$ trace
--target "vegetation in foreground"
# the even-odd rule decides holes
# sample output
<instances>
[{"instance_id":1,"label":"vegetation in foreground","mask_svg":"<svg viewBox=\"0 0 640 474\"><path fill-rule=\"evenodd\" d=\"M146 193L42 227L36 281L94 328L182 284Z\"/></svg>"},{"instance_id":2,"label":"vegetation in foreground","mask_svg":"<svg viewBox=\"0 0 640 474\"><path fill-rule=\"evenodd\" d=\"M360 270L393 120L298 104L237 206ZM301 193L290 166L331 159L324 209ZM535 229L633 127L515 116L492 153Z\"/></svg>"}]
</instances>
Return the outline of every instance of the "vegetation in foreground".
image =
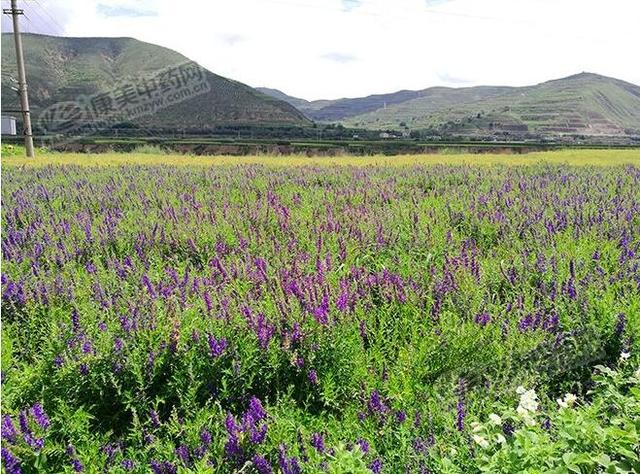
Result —
<instances>
[{"instance_id":1,"label":"vegetation in foreground","mask_svg":"<svg viewBox=\"0 0 640 474\"><path fill-rule=\"evenodd\" d=\"M132 166L104 167L58 166L4 168L2 194L2 455L5 472L325 472L635 472L639 471L640 170L637 166L581 167L549 163L515 167L450 166L360 167L180 166L144 165L147 155Z\"/></svg>"}]
</instances>

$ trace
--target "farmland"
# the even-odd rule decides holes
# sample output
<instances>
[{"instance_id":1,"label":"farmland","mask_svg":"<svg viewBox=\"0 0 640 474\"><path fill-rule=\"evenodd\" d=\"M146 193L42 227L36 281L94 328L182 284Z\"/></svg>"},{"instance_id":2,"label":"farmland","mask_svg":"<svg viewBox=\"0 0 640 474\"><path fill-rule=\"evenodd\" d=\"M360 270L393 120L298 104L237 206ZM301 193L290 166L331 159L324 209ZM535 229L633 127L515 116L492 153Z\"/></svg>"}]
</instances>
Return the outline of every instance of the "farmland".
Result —
<instances>
[{"instance_id":1,"label":"farmland","mask_svg":"<svg viewBox=\"0 0 640 474\"><path fill-rule=\"evenodd\" d=\"M461 166L467 165L482 166L530 166L538 164L605 167L629 165L640 166L640 150L636 148L603 150L597 149L568 149L550 152L534 152L522 154L488 153L484 154L455 152L456 148L452 147L436 154L408 155L336 156L270 155L269 154L246 156L198 156L183 154L172 154L154 146L143 146L137 148L131 153L61 153L44 150L39 152L37 158L32 160L25 158L23 147L3 147L3 164L9 166L41 167L55 165L94 166L153 165L186 166L208 167L218 165L228 166L257 165L283 167L317 166L322 167L332 166L349 167L391 166L395 167L442 165Z\"/></svg>"},{"instance_id":2,"label":"farmland","mask_svg":"<svg viewBox=\"0 0 640 474\"><path fill-rule=\"evenodd\" d=\"M217 157L112 153L100 155L45 153L33 161L3 152L2 203L2 459L6 472L156 472L358 473L445 472L638 472L640 401L640 154L634 150L569 150L513 156L443 155L383 157Z\"/></svg>"}]
</instances>

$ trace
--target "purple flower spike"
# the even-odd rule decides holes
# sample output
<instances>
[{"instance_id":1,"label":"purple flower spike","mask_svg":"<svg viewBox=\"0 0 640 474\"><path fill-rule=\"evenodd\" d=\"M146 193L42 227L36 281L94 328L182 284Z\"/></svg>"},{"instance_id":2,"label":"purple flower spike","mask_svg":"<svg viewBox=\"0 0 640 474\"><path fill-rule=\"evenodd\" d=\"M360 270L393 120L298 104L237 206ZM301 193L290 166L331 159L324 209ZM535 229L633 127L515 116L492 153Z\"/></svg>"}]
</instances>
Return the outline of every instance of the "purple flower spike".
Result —
<instances>
[{"instance_id":1,"label":"purple flower spike","mask_svg":"<svg viewBox=\"0 0 640 474\"><path fill-rule=\"evenodd\" d=\"M263 443L266 438L267 430L267 424L263 424L258 427L253 427L250 429L251 433L250 438L251 443L257 445Z\"/></svg>"},{"instance_id":2,"label":"purple flower spike","mask_svg":"<svg viewBox=\"0 0 640 474\"><path fill-rule=\"evenodd\" d=\"M225 445L225 452L228 458L235 460L240 460L244 454L244 452L240 445L238 437L235 435L230 435Z\"/></svg>"},{"instance_id":3,"label":"purple flower spike","mask_svg":"<svg viewBox=\"0 0 640 474\"><path fill-rule=\"evenodd\" d=\"M267 415L259 399L253 396L250 401L249 408L248 412L255 421L259 421L265 419Z\"/></svg>"},{"instance_id":4,"label":"purple flower spike","mask_svg":"<svg viewBox=\"0 0 640 474\"><path fill-rule=\"evenodd\" d=\"M41 404L37 403L32 407L31 412L37 424L44 429L48 429L50 422L44 410L43 409Z\"/></svg>"},{"instance_id":5,"label":"purple flower spike","mask_svg":"<svg viewBox=\"0 0 640 474\"><path fill-rule=\"evenodd\" d=\"M265 458L257 454L253 457L252 461L258 473L259 474L272 474L273 470L268 462Z\"/></svg>"},{"instance_id":6,"label":"purple flower spike","mask_svg":"<svg viewBox=\"0 0 640 474\"><path fill-rule=\"evenodd\" d=\"M626 315L623 313L619 313L615 327L614 331L615 337L619 338L623 335L625 330L627 321L626 319Z\"/></svg>"},{"instance_id":7,"label":"purple flower spike","mask_svg":"<svg viewBox=\"0 0 640 474\"><path fill-rule=\"evenodd\" d=\"M369 453L370 447L368 442L364 439L361 438L356 441L356 443L360 449L365 455Z\"/></svg>"},{"instance_id":8,"label":"purple flower spike","mask_svg":"<svg viewBox=\"0 0 640 474\"><path fill-rule=\"evenodd\" d=\"M154 409L150 410L150 415L152 426L155 428L157 428L161 425L158 414Z\"/></svg>"},{"instance_id":9,"label":"purple flower spike","mask_svg":"<svg viewBox=\"0 0 640 474\"><path fill-rule=\"evenodd\" d=\"M212 358L217 358L221 356L227 347L227 342L225 338L216 339L213 335L208 335L207 339L209 348L209 353Z\"/></svg>"},{"instance_id":10,"label":"purple flower spike","mask_svg":"<svg viewBox=\"0 0 640 474\"><path fill-rule=\"evenodd\" d=\"M312 369L313 370L310 370L308 374L308 378L311 384L313 385L317 385L318 383L318 378L316 370Z\"/></svg>"},{"instance_id":11,"label":"purple flower spike","mask_svg":"<svg viewBox=\"0 0 640 474\"><path fill-rule=\"evenodd\" d=\"M187 446L183 444L182 444L175 450L176 456L177 458L181 460L184 465L189 466L190 464L190 455L189 450Z\"/></svg>"},{"instance_id":12,"label":"purple flower spike","mask_svg":"<svg viewBox=\"0 0 640 474\"><path fill-rule=\"evenodd\" d=\"M76 459L72 459L71 462L72 468L73 468L75 472L82 472L84 471L84 467L80 460Z\"/></svg>"},{"instance_id":13,"label":"purple flower spike","mask_svg":"<svg viewBox=\"0 0 640 474\"><path fill-rule=\"evenodd\" d=\"M368 402L368 407L371 414L383 417L385 416L389 409L383 401L378 391L374 390L371 394L370 398Z\"/></svg>"},{"instance_id":14,"label":"purple flower spike","mask_svg":"<svg viewBox=\"0 0 640 474\"><path fill-rule=\"evenodd\" d=\"M6 473L9 474L22 474L20 463L17 457L14 456L8 449L3 446L1 449L2 464Z\"/></svg>"},{"instance_id":15,"label":"purple flower spike","mask_svg":"<svg viewBox=\"0 0 640 474\"><path fill-rule=\"evenodd\" d=\"M159 462L155 460L150 460L150 466L154 474L177 474L177 467L168 461Z\"/></svg>"},{"instance_id":16,"label":"purple flower spike","mask_svg":"<svg viewBox=\"0 0 640 474\"><path fill-rule=\"evenodd\" d=\"M12 417L6 414L2 416L2 420L1 429L2 439L6 440L9 444L15 444L17 441L17 434L16 429L13 423Z\"/></svg>"},{"instance_id":17,"label":"purple flower spike","mask_svg":"<svg viewBox=\"0 0 640 474\"><path fill-rule=\"evenodd\" d=\"M22 410L19 414L19 423L21 432L26 435L26 434L30 434L30 429L28 425L28 415L26 410Z\"/></svg>"},{"instance_id":18,"label":"purple flower spike","mask_svg":"<svg viewBox=\"0 0 640 474\"><path fill-rule=\"evenodd\" d=\"M319 453L323 453L325 450L324 438L323 437L320 433L313 433L311 436L311 444Z\"/></svg>"},{"instance_id":19,"label":"purple flower spike","mask_svg":"<svg viewBox=\"0 0 640 474\"><path fill-rule=\"evenodd\" d=\"M486 311L475 316L475 320L474 318L475 323L482 327L486 326L491 320L491 316Z\"/></svg>"},{"instance_id":20,"label":"purple flower spike","mask_svg":"<svg viewBox=\"0 0 640 474\"><path fill-rule=\"evenodd\" d=\"M458 400L457 406L456 427L459 431L463 431L465 426L464 422L466 414L464 400L463 402L462 398Z\"/></svg>"},{"instance_id":21,"label":"purple flower spike","mask_svg":"<svg viewBox=\"0 0 640 474\"><path fill-rule=\"evenodd\" d=\"M208 446L212 443L212 438L210 433L207 429L203 429L200 434L200 439L203 445Z\"/></svg>"},{"instance_id":22,"label":"purple flower spike","mask_svg":"<svg viewBox=\"0 0 640 474\"><path fill-rule=\"evenodd\" d=\"M377 458L370 464L369 469L375 474L380 474L382 470L382 463L381 459Z\"/></svg>"}]
</instances>

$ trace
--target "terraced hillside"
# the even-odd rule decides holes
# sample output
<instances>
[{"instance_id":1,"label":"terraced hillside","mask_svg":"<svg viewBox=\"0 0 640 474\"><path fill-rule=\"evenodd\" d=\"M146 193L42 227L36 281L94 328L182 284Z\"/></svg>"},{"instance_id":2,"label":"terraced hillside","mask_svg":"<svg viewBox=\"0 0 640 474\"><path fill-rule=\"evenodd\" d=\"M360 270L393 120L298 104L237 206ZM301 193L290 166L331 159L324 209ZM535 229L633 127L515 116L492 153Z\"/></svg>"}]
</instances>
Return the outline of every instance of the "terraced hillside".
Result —
<instances>
[{"instance_id":1,"label":"terraced hillside","mask_svg":"<svg viewBox=\"0 0 640 474\"><path fill-rule=\"evenodd\" d=\"M322 121L336 121L348 126L373 129L426 130L472 135L513 134L533 134L545 136L562 134L583 135L640 135L640 87L620 80L589 73L583 73L527 87L486 87L456 88L436 87L418 91L403 91L393 94L386 94L357 99L307 102L300 105L299 100L280 93L280 98L289 101L311 118Z\"/></svg>"},{"instance_id":2,"label":"terraced hillside","mask_svg":"<svg viewBox=\"0 0 640 474\"><path fill-rule=\"evenodd\" d=\"M276 89L258 88L258 90L274 97L288 102L313 120L324 122L347 120L364 114L381 112L387 109L394 110L404 104L409 104L416 100L422 100L431 111L461 103L478 100L499 95L510 89L506 87L479 87L463 89L454 89L443 87L435 87L418 91L404 90L387 94L379 94L358 98L346 98L334 100L324 100L310 101L290 96Z\"/></svg>"},{"instance_id":3,"label":"terraced hillside","mask_svg":"<svg viewBox=\"0 0 640 474\"><path fill-rule=\"evenodd\" d=\"M131 38L67 38L30 34L23 36L31 103L36 120L41 110L55 103L74 100L111 89L117 83L128 78L142 77L164 69L185 63L188 59L175 51ZM135 123L150 126L187 128L191 127L206 128L218 125L241 124L288 125L305 125L310 122L297 110L289 104L261 93L243 84L206 71L206 81L210 87L209 91L148 116L139 118ZM10 35L2 34L2 82L3 110L17 108L17 98L11 87L10 76L16 77L15 53Z\"/></svg>"},{"instance_id":4,"label":"terraced hillside","mask_svg":"<svg viewBox=\"0 0 640 474\"><path fill-rule=\"evenodd\" d=\"M542 134L576 134L601 135L638 134L640 129L640 87L621 81L593 74L583 73L563 79L551 81L535 86L508 89L496 95L469 101L462 100L456 104L435 103L429 96L395 105L366 114L349 117L344 122L349 125L355 125L373 128L401 128L403 124L411 128L446 129L470 134L495 131L528 132ZM460 89L457 94L466 94L468 90ZM456 89L450 93L456 97Z\"/></svg>"}]
</instances>

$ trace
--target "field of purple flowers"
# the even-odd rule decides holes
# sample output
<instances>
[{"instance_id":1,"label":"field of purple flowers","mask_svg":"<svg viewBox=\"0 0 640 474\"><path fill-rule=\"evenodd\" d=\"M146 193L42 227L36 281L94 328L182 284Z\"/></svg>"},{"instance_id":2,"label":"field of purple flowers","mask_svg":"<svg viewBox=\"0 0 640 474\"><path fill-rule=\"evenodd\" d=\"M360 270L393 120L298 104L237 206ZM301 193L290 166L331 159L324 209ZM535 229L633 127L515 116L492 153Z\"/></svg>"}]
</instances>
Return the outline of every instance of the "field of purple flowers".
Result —
<instances>
[{"instance_id":1,"label":"field of purple flowers","mask_svg":"<svg viewBox=\"0 0 640 474\"><path fill-rule=\"evenodd\" d=\"M593 168L543 164L510 168L461 166L269 168L260 166L195 168L163 166L4 168L2 182L2 454L5 472L244 472L297 474L303 472L476 472L478 451L471 424L506 405L518 405L517 386L535 387L543 406L568 392L588 400L594 365L617 368L621 354L637 357L640 331L640 169L634 166Z\"/></svg>"}]
</instances>

